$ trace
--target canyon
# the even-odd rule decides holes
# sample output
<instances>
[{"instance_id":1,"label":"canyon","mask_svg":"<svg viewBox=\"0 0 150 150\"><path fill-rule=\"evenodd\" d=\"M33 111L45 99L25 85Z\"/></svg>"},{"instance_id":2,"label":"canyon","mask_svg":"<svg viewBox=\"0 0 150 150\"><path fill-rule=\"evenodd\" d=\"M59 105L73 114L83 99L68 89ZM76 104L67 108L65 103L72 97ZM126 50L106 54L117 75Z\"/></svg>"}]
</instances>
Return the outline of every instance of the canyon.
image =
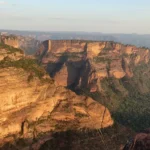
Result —
<instances>
[{"instance_id":1,"label":"canyon","mask_svg":"<svg viewBox=\"0 0 150 150\"><path fill-rule=\"evenodd\" d=\"M0 85L0 98L1 102L0 107L0 113L1 117L0 122L0 144L1 146L9 142L16 142L20 139L24 139L26 142L26 147L19 147L17 144L16 149L21 149L25 148L29 149L30 143L34 146L33 144L35 139L40 140L42 134L47 134L53 131L57 132L69 130L79 130L83 128L94 129L105 128L113 125L113 120L108 109L104 106L98 103L91 98L86 96L79 96L70 90L58 85L55 81L48 76L44 69L43 69L35 63L35 60L25 57L23 52L18 49L13 49L14 51L9 51L11 47L2 44L1 48L0 75L1 80Z\"/></svg>"},{"instance_id":2,"label":"canyon","mask_svg":"<svg viewBox=\"0 0 150 150\"><path fill-rule=\"evenodd\" d=\"M103 90L100 85L101 80L105 78L112 78L121 79L126 77L131 79L134 75L131 66L137 66L143 63L148 64L150 58L150 54L148 49L138 48L134 46L121 44L112 42L98 42L78 41L74 40L70 41L66 40L67 41L54 41L49 40L44 42L37 53L39 60L43 65L52 78L61 86L77 88L88 88L95 93L98 90Z\"/></svg>"},{"instance_id":3,"label":"canyon","mask_svg":"<svg viewBox=\"0 0 150 150\"><path fill-rule=\"evenodd\" d=\"M150 51L146 48L141 48L131 45L126 45L109 41L95 41L73 40L47 40L42 42L33 58L25 55L23 51L10 44L4 42L0 44L0 106L0 143L1 149L7 149L10 147L15 150L23 149L24 150L31 149L35 150L42 149L46 150L49 147L56 146L55 149L62 147L67 149L70 145L74 149L81 150L83 145L89 149L123 149L129 136L132 137L136 132L149 127L150 121L148 117L149 111L150 73ZM84 142L86 137L88 142ZM79 142L83 140L83 144Z\"/></svg>"}]
</instances>

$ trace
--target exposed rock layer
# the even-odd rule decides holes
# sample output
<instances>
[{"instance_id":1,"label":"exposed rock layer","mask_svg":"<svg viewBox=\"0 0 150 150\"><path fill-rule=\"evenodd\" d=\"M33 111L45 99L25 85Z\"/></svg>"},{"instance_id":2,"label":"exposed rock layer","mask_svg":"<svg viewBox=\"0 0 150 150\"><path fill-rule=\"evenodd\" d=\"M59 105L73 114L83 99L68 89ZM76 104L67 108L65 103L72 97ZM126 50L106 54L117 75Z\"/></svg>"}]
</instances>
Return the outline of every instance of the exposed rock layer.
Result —
<instances>
[{"instance_id":1,"label":"exposed rock layer","mask_svg":"<svg viewBox=\"0 0 150 150\"><path fill-rule=\"evenodd\" d=\"M83 128L94 129L104 128L113 125L113 121L109 112L107 108L88 97L84 96L78 96L73 92L61 86L56 83L48 76L46 74L40 78L34 75L33 71L27 71L27 68L23 67L23 68L12 66L14 67L2 66L0 69L0 107L0 146L7 142L12 142L16 141L21 138L27 141L27 149L29 149L29 145L33 143L35 139L38 140L44 133L45 135L51 131L63 131L71 129L78 130ZM0 62L6 61L6 64L12 63L18 60L18 58L16 55L16 59L11 59L10 56L9 59L4 59ZM20 53L22 55L22 59L25 61L24 55ZM25 66L30 68L32 66Z\"/></svg>"},{"instance_id":2,"label":"exposed rock layer","mask_svg":"<svg viewBox=\"0 0 150 150\"><path fill-rule=\"evenodd\" d=\"M46 68L49 73L56 81L59 85L71 87L75 88L79 87L80 88L90 88L91 91L97 91L97 85L100 84L96 82L104 78L109 77L113 77L119 79L125 77L129 77L129 78L133 76L133 71L130 66L136 66L142 63L146 64L149 62L150 54L148 49L138 48L134 46L127 46L122 44L111 42L93 42L69 40L59 41L48 40L43 43L37 54L39 57L39 59Z\"/></svg>"},{"instance_id":3,"label":"exposed rock layer","mask_svg":"<svg viewBox=\"0 0 150 150\"><path fill-rule=\"evenodd\" d=\"M0 36L0 44L1 42L7 45L12 46L16 48L19 48L19 41L17 37L15 36L6 36L2 35L4 36Z\"/></svg>"}]
</instances>

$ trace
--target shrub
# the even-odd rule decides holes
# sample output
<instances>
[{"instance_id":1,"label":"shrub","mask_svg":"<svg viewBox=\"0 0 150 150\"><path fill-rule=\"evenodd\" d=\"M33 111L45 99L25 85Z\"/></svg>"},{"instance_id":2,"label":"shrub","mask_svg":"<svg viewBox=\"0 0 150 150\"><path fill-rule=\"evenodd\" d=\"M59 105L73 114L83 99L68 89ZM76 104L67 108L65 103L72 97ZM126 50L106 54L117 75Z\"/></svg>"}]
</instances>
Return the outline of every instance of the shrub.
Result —
<instances>
[{"instance_id":1,"label":"shrub","mask_svg":"<svg viewBox=\"0 0 150 150\"><path fill-rule=\"evenodd\" d=\"M8 51L8 55L9 54L13 53L18 52L22 54L24 53L23 50L19 49L20 48L15 48L11 46L7 45L3 43L0 43L0 49L6 49Z\"/></svg>"},{"instance_id":2,"label":"shrub","mask_svg":"<svg viewBox=\"0 0 150 150\"><path fill-rule=\"evenodd\" d=\"M33 74L41 79L44 75L46 73L44 69L40 67L37 63L37 60L33 59L29 59L23 58L22 59L15 61L8 59L9 60L4 60L0 61L0 68L4 68L11 67L21 68L25 70L25 71L32 72ZM30 75L29 80L32 78Z\"/></svg>"},{"instance_id":3,"label":"shrub","mask_svg":"<svg viewBox=\"0 0 150 150\"><path fill-rule=\"evenodd\" d=\"M75 116L80 118L87 117L89 116L86 114L85 114L78 112L77 112L76 111Z\"/></svg>"}]
</instances>

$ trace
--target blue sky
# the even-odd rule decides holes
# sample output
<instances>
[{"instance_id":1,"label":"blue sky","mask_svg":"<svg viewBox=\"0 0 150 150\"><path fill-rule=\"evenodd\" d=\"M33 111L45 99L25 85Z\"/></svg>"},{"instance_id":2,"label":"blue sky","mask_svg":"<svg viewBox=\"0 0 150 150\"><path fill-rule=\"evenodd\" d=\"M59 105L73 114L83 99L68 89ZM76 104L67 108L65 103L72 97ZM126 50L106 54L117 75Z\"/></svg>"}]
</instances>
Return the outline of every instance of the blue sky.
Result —
<instances>
[{"instance_id":1,"label":"blue sky","mask_svg":"<svg viewBox=\"0 0 150 150\"><path fill-rule=\"evenodd\" d=\"M0 0L0 29L8 29L29 30L52 31L84 31L93 32L114 33L133 33L146 34L150 34L150 0L90 0L29 0Z\"/></svg>"}]
</instances>

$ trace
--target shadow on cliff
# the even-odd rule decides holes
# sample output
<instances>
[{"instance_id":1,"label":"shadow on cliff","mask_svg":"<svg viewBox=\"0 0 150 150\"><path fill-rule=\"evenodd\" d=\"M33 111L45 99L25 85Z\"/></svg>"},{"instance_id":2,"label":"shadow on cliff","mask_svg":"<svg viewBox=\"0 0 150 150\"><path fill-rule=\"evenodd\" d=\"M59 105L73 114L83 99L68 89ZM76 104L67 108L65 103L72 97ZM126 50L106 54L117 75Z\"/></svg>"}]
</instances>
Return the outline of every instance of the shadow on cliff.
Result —
<instances>
[{"instance_id":1,"label":"shadow on cliff","mask_svg":"<svg viewBox=\"0 0 150 150\"><path fill-rule=\"evenodd\" d=\"M63 66L67 61L68 60L68 56L67 53L63 53L62 56L60 56L59 60L55 63L52 62L48 63L47 67L47 71L53 79L53 77L54 77L56 73L60 71Z\"/></svg>"},{"instance_id":2,"label":"shadow on cliff","mask_svg":"<svg viewBox=\"0 0 150 150\"><path fill-rule=\"evenodd\" d=\"M47 66L47 71L52 78L55 77L56 74L61 70L64 65L67 69L67 88L71 89L71 90L75 89L78 85L81 87L87 87L88 85L88 77L90 73L90 64L88 60L84 61L85 60L78 61L74 62L76 61L68 61L68 56L64 54L58 59L60 60L56 63L49 63ZM78 66L79 66L80 64L80 67L75 67Z\"/></svg>"},{"instance_id":3,"label":"shadow on cliff","mask_svg":"<svg viewBox=\"0 0 150 150\"><path fill-rule=\"evenodd\" d=\"M105 87L108 84L108 87L106 95L102 93L97 91L98 92L90 93L86 88L86 90L78 94L82 95L84 95L83 94L92 98L96 101L105 106L108 108L115 122L117 122L122 125L133 130L134 131L138 132L145 129L150 127L150 120L149 116L150 112L149 104L150 100L150 95L149 93L145 94L139 94L135 87L132 86L132 82L125 82L123 85L126 90L130 91L129 95L124 96L124 92L125 91L120 91L123 92L122 95L119 90L118 92L115 88L113 84L112 80L108 80L111 84L105 83ZM126 87L125 84L128 84L129 87Z\"/></svg>"},{"instance_id":4,"label":"shadow on cliff","mask_svg":"<svg viewBox=\"0 0 150 150\"><path fill-rule=\"evenodd\" d=\"M35 54L36 57L37 55L40 65L42 61L42 59L46 54L48 50L48 45L47 41L44 41L42 44L42 46L41 44L39 49Z\"/></svg>"},{"instance_id":5,"label":"shadow on cliff","mask_svg":"<svg viewBox=\"0 0 150 150\"><path fill-rule=\"evenodd\" d=\"M89 60L83 61L82 59L81 61L73 62L68 62L67 69L68 75L67 80L67 84L68 86L66 87L72 90L75 91L79 88L88 87L88 79L90 72L91 69L90 66ZM72 68L74 68L74 72L75 76L73 80L74 81L71 81L73 76ZM80 63L80 67L74 67L79 65Z\"/></svg>"},{"instance_id":6,"label":"shadow on cliff","mask_svg":"<svg viewBox=\"0 0 150 150\"><path fill-rule=\"evenodd\" d=\"M76 90L74 89L78 86L83 87L87 87L88 85L88 79L90 72L91 68L89 60L87 58L87 45L85 45L81 60L68 60L72 57L73 57L74 53L65 52L61 55L56 63L54 62L52 62L48 63L47 67L47 71L52 78L54 78L57 73L61 70L64 64L67 70L67 85L66 87L72 90ZM72 56L69 55L71 54ZM65 75L65 72L64 73Z\"/></svg>"},{"instance_id":7,"label":"shadow on cliff","mask_svg":"<svg viewBox=\"0 0 150 150\"><path fill-rule=\"evenodd\" d=\"M67 79L67 88L68 88L74 91L75 92L79 91L78 90L78 88L88 87L88 78L90 73L91 67L89 60L87 58L87 43L84 48L84 53L83 51L82 59L78 61L72 61L68 62L67 67L68 76ZM76 78L75 76L74 81L70 81L72 80L72 69L70 68L74 68L76 73Z\"/></svg>"},{"instance_id":8,"label":"shadow on cliff","mask_svg":"<svg viewBox=\"0 0 150 150\"><path fill-rule=\"evenodd\" d=\"M90 95L88 95L98 102L102 104L108 108L111 114L111 115L115 122L119 123L119 124L131 129L136 132L138 132L150 127L150 120L149 113L150 115L149 106L149 100L143 99L148 95L144 95L143 98L139 99L133 99L129 97L125 99L120 98L122 102L120 102L119 106L114 110L112 110L109 105L109 108L107 103L109 100L105 97L104 97L99 93L93 93ZM109 101L110 104L112 100L110 98L110 103ZM109 99L109 96L108 98Z\"/></svg>"},{"instance_id":9,"label":"shadow on cliff","mask_svg":"<svg viewBox=\"0 0 150 150\"><path fill-rule=\"evenodd\" d=\"M8 143L7 142L4 146L3 144L3 147L0 147L0 150L19 150L17 147L12 144Z\"/></svg>"},{"instance_id":10,"label":"shadow on cliff","mask_svg":"<svg viewBox=\"0 0 150 150\"><path fill-rule=\"evenodd\" d=\"M39 150L52 150L50 149L57 150L77 150L75 149L81 150L85 149L90 150L100 150L98 149L105 150L113 150L120 149L122 143L125 143L122 145L125 145L126 141L128 138L128 133L124 133L124 136L123 134L122 127L121 127L118 125L114 125L113 127L109 127L104 129L99 129L93 130L87 129L85 128L79 131L67 130L69 131L64 132L60 132L56 133L53 135L53 139L46 142L41 146Z\"/></svg>"},{"instance_id":11,"label":"shadow on cliff","mask_svg":"<svg viewBox=\"0 0 150 150\"><path fill-rule=\"evenodd\" d=\"M116 112L112 114L114 119L116 119L114 120L118 122L118 123L130 128L135 131L138 132L150 127L150 123L149 112L145 112L144 114L140 114L139 112L135 113L134 111L134 114L131 110L131 112Z\"/></svg>"}]
</instances>

